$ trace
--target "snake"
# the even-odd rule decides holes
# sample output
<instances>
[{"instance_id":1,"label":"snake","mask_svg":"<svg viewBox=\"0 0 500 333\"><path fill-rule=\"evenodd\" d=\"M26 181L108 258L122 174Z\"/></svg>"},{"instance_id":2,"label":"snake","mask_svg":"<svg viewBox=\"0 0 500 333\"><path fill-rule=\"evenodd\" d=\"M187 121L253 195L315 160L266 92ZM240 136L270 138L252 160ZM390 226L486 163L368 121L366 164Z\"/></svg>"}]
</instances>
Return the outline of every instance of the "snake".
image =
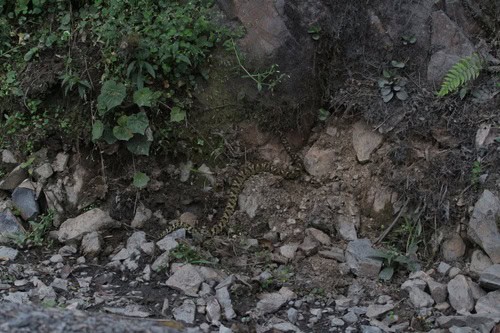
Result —
<instances>
[{"instance_id":1,"label":"snake","mask_svg":"<svg viewBox=\"0 0 500 333\"><path fill-rule=\"evenodd\" d=\"M196 233L205 236L214 236L222 233L226 230L230 219L236 209L238 202L238 196L242 191L246 180L255 175L262 173L270 173L288 179L295 179L299 177L302 172L303 168L300 157L294 153L289 143L281 133L279 136L281 142L292 161L291 167L280 167L270 162L252 163L246 164L238 173L234 179L228 192L227 201L221 217L213 227L209 228L199 228L183 222L177 221L169 225L160 235L160 239L178 229L184 228L189 233Z\"/></svg>"}]
</instances>

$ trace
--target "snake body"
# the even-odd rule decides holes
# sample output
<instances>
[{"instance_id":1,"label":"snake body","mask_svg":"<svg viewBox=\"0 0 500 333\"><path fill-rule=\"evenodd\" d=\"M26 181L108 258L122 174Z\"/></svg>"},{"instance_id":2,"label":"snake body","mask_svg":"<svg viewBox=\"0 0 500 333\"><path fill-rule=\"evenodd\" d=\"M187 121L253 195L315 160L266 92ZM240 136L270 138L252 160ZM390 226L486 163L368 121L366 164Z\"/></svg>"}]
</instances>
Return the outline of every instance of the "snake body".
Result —
<instances>
[{"instance_id":1,"label":"snake body","mask_svg":"<svg viewBox=\"0 0 500 333\"><path fill-rule=\"evenodd\" d=\"M243 186L247 179L254 175L266 172L281 176L286 179L293 179L299 177L302 171L300 159L296 154L294 154L287 140L281 135L280 136L281 141L286 151L292 160L293 166L289 168L285 168L277 166L270 162L258 163L251 163L244 166L235 177L228 193L228 199L221 218L219 220L214 226L209 229L198 229L191 225L178 221L168 226L168 228L162 232L160 238L178 229L183 228L190 232L195 232L201 234L206 234L209 236L213 236L222 233L226 230L228 224L231 217L235 211L238 201L238 197L243 189Z\"/></svg>"}]
</instances>

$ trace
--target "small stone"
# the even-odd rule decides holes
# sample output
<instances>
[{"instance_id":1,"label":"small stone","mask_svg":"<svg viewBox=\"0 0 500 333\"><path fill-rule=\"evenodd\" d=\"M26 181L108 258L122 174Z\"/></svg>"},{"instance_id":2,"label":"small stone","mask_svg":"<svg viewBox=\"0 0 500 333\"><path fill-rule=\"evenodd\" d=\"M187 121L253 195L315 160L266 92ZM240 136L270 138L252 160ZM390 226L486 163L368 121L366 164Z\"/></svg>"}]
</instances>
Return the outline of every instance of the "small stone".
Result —
<instances>
[{"instance_id":1,"label":"small stone","mask_svg":"<svg viewBox=\"0 0 500 333\"><path fill-rule=\"evenodd\" d=\"M480 298L486 295L486 293L478 284L474 282L469 278L467 278L467 282L472 293L474 300L476 300L476 301Z\"/></svg>"},{"instance_id":2,"label":"small stone","mask_svg":"<svg viewBox=\"0 0 500 333\"><path fill-rule=\"evenodd\" d=\"M14 154L10 151L6 149L3 149L2 152L2 163L7 164L18 164L18 162Z\"/></svg>"},{"instance_id":3,"label":"small stone","mask_svg":"<svg viewBox=\"0 0 500 333\"><path fill-rule=\"evenodd\" d=\"M380 304L386 304L392 302L392 300L391 296L387 295L382 295L377 298L377 303Z\"/></svg>"},{"instance_id":4,"label":"small stone","mask_svg":"<svg viewBox=\"0 0 500 333\"><path fill-rule=\"evenodd\" d=\"M361 332L364 333L381 333L383 332L380 328L373 326L361 325Z\"/></svg>"},{"instance_id":5,"label":"small stone","mask_svg":"<svg viewBox=\"0 0 500 333\"><path fill-rule=\"evenodd\" d=\"M309 228L305 230L306 234L306 235L311 236L323 245L328 246L331 244L331 238L327 234L320 230L315 228Z\"/></svg>"},{"instance_id":6,"label":"small stone","mask_svg":"<svg viewBox=\"0 0 500 333\"><path fill-rule=\"evenodd\" d=\"M99 233L95 231L87 234L83 236L81 244L82 251L84 255L92 258L95 257L101 252L102 248L102 239Z\"/></svg>"},{"instance_id":7,"label":"small stone","mask_svg":"<svg viewBox=\"0 0 500 333\"><path fill-rule=\"evenodd\" d=\"M68 161L69 161L69 155L65 153L61 152L57 154L55 159L52 164L52 169L57 172L62 172L66 169Z\"/></svg>"},{"instance_id":8,"label":"small stone","mask_svg":"<svg viewBox=\"0 0 500 333\"><path fill-rule=\"evenodd\" d=\"M452 267L449 272L448 275L450 278L454 278L455 277L459 274L460 274L461 270L460 269L456 267Z\"/></svg>"},{"instance_id":9,"label":"small stone","mask_svg":"<svg viewBox=\"0 0 500 333\"><path fill-rule=\"evenodd\" d=\"M67 291L68 287L68 281L63 279L58 278L54 278L54 279L50 285L51 286L56 289Z\"/></svg>"},{"instance_id":10,"label":"small stone","mask_svg":"<svg viewBox=\"0 0 500 333\"><path fill-rule=\"evenodd\" d=\"M56 255L51 256L49 260L50 262L55 263L59 263L64 261L64 259L60 254L56 254Z\"/></svg>"},{"instance_id":11,"label":"small stone","mask_svg":"<svg viewBox=\"0 0 500 333\"><path fill-rule=\"evenodd\" d=\"M444 312L446 310L450 307L450 304L446 302L444 302L442 303L436 304L434 307L436 310Z\"/></svg>"},{"instance_id":12,"label":"small stone","mask_svg":"<svg viewBox=\"0 0 500 333\"><path fill-rule=\"evenodd\" d=\"M440 262L440 263L437 270L440 274L444 275L448 274L449 271L452 267L448 264L445 262Z\"/></svg>"},{"instance_id":13,"label":"small stone","mask_svg":"<svg viewBox=\"0 0 500 333\"><path fill-rule=\"evenodd\" d=\"M11 171L8 175L4 177L2 181L0 181L0 190L3 190L12 191L18 187L23 181L29 177L27 170L23 168L19 165Z\"/></svg>"},{"instance_id":14,"label":"small stone","mask_svg":"<svg viewBox=\"0 0 500 333\"><path fill-rule=\"evenodd\" d=\"M201 283L204 282L204 279L193 265L187 264L178 268L170 278L166 281L166 285L174 289L179 290L183 292L189 296L196 296Z\"/></svg>"},{"instance_id":15,"label":"small stone","mask_svg":"<svg viewBox=\"0 0 500 333\"><path fill-rule=\"evenodd\" d=\"M300 243L299 249L304 252L307 256L311 256L317 252L319 246L319 242L314 238L310 236L306 236L301 244Z\"/></svg>"},{"instance_id":16,"label":"small stone","mask_svg":"<svg viewBox=\"0 0 500 333\"><path fill-rule=\"evenodd\" d=\"M358 321L358 317L354 312L350 311L346 313L342 318L344 321L350 324L356 323Z\"/></svg>"},{"instance_id":17,"label":"small stone","mask_svg":"<svg viewBox=\"0 0 500 333\"><path fill-rule=\"evenodd\" d=\"M145 226L146 222L150 220L153 214L151 210L146 207L142 204L140 204L137 209L134 217L131 223L131 227L134 228L142 228Z\"/></svg>"},{"instance_id":18,"label":"small stone","mask_svg":"<svg viewBox=\"0 0 500 333\"><path fill-rule=\"evenodd\" d=\"M372 304L370 305L369 305L367 310L366 315L369 318L376 318L385 313L395 308L393 304L378 305L380 304Z\"/></svg>"},{"instance_id":19,"label":"small stone","mask_svg":"<svg viewBox=\"0 0 500 333\"><path fill-rule=\"evenodd\" d=\"M6 243L6 244L11 242L10 236L13 236L18 233L23 234L27 233L24 228L21 224L16 216L12 213L10 209L6 209L2 212L0 212L0 243Z\"/></svg>"},{"instance_id":20,"label":"small stone","mask_svg":"<svg viewBox=\"0 0 500 333\"><path fill-rule=\"evenodd\" d=\"M333 318L330 322L331 326L344 326L345 324L345 323L342 319L338 318Z\"/></svg>"},{"instance_id":21,"label":"small stone","mask_svg":"<svg viewBox=\"0 0 500 333\"><path fill-rule=\"evenodd\" d=\"M13 260L17 257L18 253L18 250L8 247L4 246L0 246L0 260L4 261L9 260Z\"/></svg>"},{"instance_id":22,"label":"small stone","mask_svg":"<svg viewBox=\"0 0 500 333\"><path fill-rule=\"evenodd\" d=\"M159 272L164 271L169 267L170 259L169 254L168 252L164 252L159 256L157 258L153 263L151 266L151 269L155 272Z\"/></svg>"},{"instance_id":23,"label":"small stone","mask_svg":"<svg viewBox=\"0 0 500 333\"><path fill-rule=\"evenodd\" d=\"M58 252L61 256L66 257L71 256L77 253L77 251L78 251L76 247L71 245L66 245L62 247L61 247Z\"/></svg>"},{"instance_id":24,"label":"small stone","mask_svg":"<svg viewBox=\"0 0 500 333\"><path fill-rule=\"evenodd\" d=\"M414 306L416 309L425 308L432 306L434 302L433 298L422 290L418 288L411 288L409 291L409 297L411 302Z\"/></svg>"},{"instance_id":25,"label":"small stone","mask_svg":"<svg viewBox=\"0 0 500 333\"><path fill-rule=\"evenodd\" d=\"M179 243L173 238L169 236L167 236L157 242L156 243L157 247L161 250L164 251L169 252L179 246Z\"/></svg>"},{"instance_id":26,"label":"small stone","mask_svg":"<svg viewBox=\"0 0 500 333\"><path fill-rule=\"evenodd\" d=\"M272 313L278 310L279 308L290 300L295 298L296 294L286 287L282 287L279 292L268 293L261 295L261 298L256 307L257 312L261 314Z\"/></svg>"},{"instance_id":27,"label":"small stone","mask_svg":"<svg viewBox=\"0 0 500 333\"><path fill-rule=\"evenodd\" d=\"M483 288L490 290L495 290L500 289L500 264L494 264L483 271L480 276L479 283Z\"/></svg>"},{"instance_id":28,"label":"small stone","mask_svg":"<svg viewBox=\"0 0 500 333\"><path fill-rule=\"evenodd\" d=\"M228 289L228 287L221 287L223 288L218 288L216 291L216 297L220 305L221 305L224 310L224 315L227 320L231 320L235 318L236 314L233 308Z\"/></svg>"},{"instance_id":29,"label":"small stone","mask_svg":"<svg viewBox=\"0 0 500 333\"><path fill-rule=\"evenodd\" d=\"M298 318L298 311L294 308L289 308L287 311L287 317L289 321L293 324L295 324L297 322Z\"/></svg>"},{"instance_id":30,"label":"small stone","mask_svg":"<svg viewBox=\"0 0 500 333\"><path fill-rule=\"evenodd\" d=\"M448 296L447 287L446 285L439 283L431 279L427 279L427 284L431 293L432 298L433 298L436 303L441 303L446 301Z\"/></svg>"},{"instance_id":31,"label":"small stone","mask_svg":"<svg viewBox=\"0 0 500 333\"><path fill-rule=\"evenodd\" d=\"M481 274L482 272L493 264L489 257L482 251L478 249L474 250L471 256L470 271L475 272L473 273Z\"/></svg>"},{"instance_id":32,"label":"small stone","mask_svg":"<svg viewBox=\"0 0 500 333\"><path fill-rule=\"evenodd\" d=\"M372 258L378 254L372 247L370 239L358 239L353 241L349 242L345 254L346 258L346 262L349 266L354 274L360 277L377 277L379 273L382 266L382 261Z\"/></svg>"},{"instance_id":33,"label":"small stone","mask_svg":"<svg viewBox=\"0 0 500 333\"><path fill-rule=\"evenodd\" d=\"M412 280L408 280L404 282L401 286L401 289L404 290L409 291L413 288L417 288L423 291L426 288L427 284L425 281L419 279L416 279Z\"/></svg>"},{"instance_id":34,"label":"small stone","mask_svg":"<svg viewBox=\"0 0 500 333\"><path fill-rule=\"evenodd\" d=\"M466 246L462 238L458 234L454 234L451 238L445 241L442 245L443 258L448 261L454 261L460 258L465 254Z\"/></svg>"},{"instance_id":35,"label":"small stone","mask_svg":"<svg viewBox=\"0 0 500 333\"><path fill-rule=\"evenodd\" d=\"M142 244L141 243L140 249L146 254L151 256L154 254L155 250L155 246L154 242L147 242Z\"/></svg>"},{"instance_id":36,"label":"small stone","mask_svg":"<svg viewBox=\"0 0 500 333\"><path fill-rule=\"evenodd\" d=\"M208 320L214 325L216 325L220 322L221 316L221 307L219 303L215 297L212 296L207 299L206 309L207 315Z\"/></svg>"},{"instance_id":37,"label":"small stone","mask_svg":"<svg viewBox=\"0 0 500 333\"><path fill-rule=\"evenodd\" d=\"M26 221L35 218L40 212L40 208L35 196L36 192L30 188L20 187L16 187L12 193L12 201L17 210L20 212L22 218Z\"/></svg>"},{"instance_id":38,"label":"small stone","mask_svg":"<svg viewBox=\"0 0 500 333\"><path fill-rule=\"evenodd\" d=\"M53 174L54 172L50 164L49 163L45 163L41 165L34 170L34 174L37 178L35 179L46 179L50 178Z\"/></svg>"},{"instance_id":39,"label":"small stone","mask_svg":"<svg viewBox=\"0 0 500 333\"><path fill-rule=\"evenodd\" d=\"M484 296L480 298L477 302L475 306L476 313L479 314L495 316L500 318L500 290L496 290L498 291L491 292Z\"/></svg>"},{"instance_id":40,"label":"small stone","mask_svg":"<svg viewBox=\"0 0 500 333\"><path fill-rule=\"evenodd\" d=\"M98 208L95 208L84 213L75 218L69 219L62 223L57 234L59 241L64 242L81 237L85 234L88 233L118 226L117 221L113 220L107 213Z\"/></svg>"},{"instance_id":41,"label":"small stone","mask_svg":"<svg viewBox=\"0 0 500 333\"><path fill-rule=\"evenodd\" d=\"M198 219L196 215L190 212L184 212L186 213L181 214L179 218L179 221L180 223L188 225L192 227L196 227L197 223L198 223Z\"/></svg>"},{"instance_id":42,"label":"small stone","mask_svg":"<svg viewBox=\"0 0 500 333\"><path fill-rule=\"evenodd\" d=\"M466 311L470 312L474 307L474 300L470 289L466 279L463 275L458 275L450 281L447 286L448 291L449 295L449 300L450 304L455 310L460 311Z\"/></svg>"},{"instance_id":43,"label":"small stone","mask_svg":"<svg viewBox=\"0 0 500 333\"><path fill-rule=\"evenodd\" d=\"M352 136L353 146L356 153L357 158L360 163L365 163L369 161L372 153L381 145L383 138L380 134L376 132L367 124L363 121L359 121L353 125Z\"/></svg>"},{"instance_id":44,"label":"small stone","mask_svg":"<svg viewBox=\"0 0 500 333\"><path fill-rule=\"evenodd\" d=\"M176 320L182 321L188 324L193 324L195 319L196 311L196 306L194 302L190 299L188 299L184 301L182 305L178 307L173 309L172 312L173 315Z\"/></svg>"},{"instance_id":45,"label":"small stone","mask_svg":"<svg viewBox=\"0 0 500 333\"><path fill-rule=\"evenodd\" d=\"M318 251L319 255L325 258L332 259L333 259L341 263L345 262L345 257L344 252L342 249L338 248L331 248L330 250Z\"/></svg>"},{"instance_id":46,"label":"small stone","mask_svg":"<svg viewBox=\"0 0 500 333\"><path fill-rule=\"evenodd\" d=\"M286 258L291 259L293 259L295 256L296 252L298 248L298 244L286 244L288 245L284 245L279 248L280 254Z\"/></svg>"}]
</instances>

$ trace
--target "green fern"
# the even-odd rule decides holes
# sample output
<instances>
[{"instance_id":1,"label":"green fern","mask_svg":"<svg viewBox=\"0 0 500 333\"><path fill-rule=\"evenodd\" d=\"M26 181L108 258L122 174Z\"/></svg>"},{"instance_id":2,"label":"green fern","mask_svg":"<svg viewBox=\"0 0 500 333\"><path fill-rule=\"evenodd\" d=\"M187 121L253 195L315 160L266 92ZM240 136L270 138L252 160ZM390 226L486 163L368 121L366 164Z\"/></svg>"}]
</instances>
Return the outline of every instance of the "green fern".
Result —
<instances>
[{"instance_id":1,"label":"green fern","mask_svg":"<svg viewBox=\"0 0 500 333\"><path fill-rule=\"evenodd\" d=\"M484 62L480 55L474 52L472 55L461 59L448 71L445 77L437 96L441 97L453 92L457 90L461 87L466 83L478 77L480 73L483 68Z\"/></svg>"}]
</instances>

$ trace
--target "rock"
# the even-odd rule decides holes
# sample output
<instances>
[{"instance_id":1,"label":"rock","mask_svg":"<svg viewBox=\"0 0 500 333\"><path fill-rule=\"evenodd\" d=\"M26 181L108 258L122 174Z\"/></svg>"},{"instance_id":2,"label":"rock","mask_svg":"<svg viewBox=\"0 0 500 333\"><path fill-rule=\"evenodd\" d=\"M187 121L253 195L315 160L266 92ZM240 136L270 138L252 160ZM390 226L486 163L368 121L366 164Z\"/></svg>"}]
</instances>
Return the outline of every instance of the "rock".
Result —
<instances>
[{"instance_id":1,"label":"rock","mask_svg":"<svg viewBox=\"0 0 500 333\"><path fill-rule=\"evenodd\" d=\"M456 316L443 316L437 317L436 321L439 326L443 328L449 328L454 326L461 327L468 327L476 329L482 332L490 332L495 325L495 319L484 315L472 314L474 315Z\"/></svg>"},{"instance_id":2,"label":"rock","mask_svg":"<svg viewBox=\"0 0 500 333\"><path fill-rule=\"evenodd\" d=\"M10 236L14 236L16 234L20 233L24 234L26 232L24 228L20 223L15 215L12 213L10 209L6 209L6 210L0 213L0 243L7 243L11 242Z\"/></svg>"},{"instance_id":3,"label":"rock","mask_svg":"<svg viewBox=\"0 0 500 333\"><path fill-rule=\"evenodd\" d=\"M337 230L337 231L342 238L347 241L352 241L357 240L356 222L355 224L352 219L359 219L359 217L355 217L343 215L344 214L339 214L337 217L335 226Z\"/></svg>"},{"instance_id":4,"label":"rock","mask_svg":"<svg viewBox=\"0 0 500 333\"><path fill-rule=\"evenodd\" d=\"M211 296L207 299L206 309L207 315L207 317L209 320L213 325L217 325L220 321L221 317L221 307L219 303L215 297Z\"/></svg>"},{"instance_id":5,"label":"rock","mask_svg":"<svg viewBox=\"0 0 500 333\"><path fill-rule=\"evenodd\" d=\"M315 228L309 228L305 230L306 235L311 236L323 245L327 246L331 245L331 238L327 234L320 230Z\"/></svg>"},{"instance_id":6,"label":"rock","mask_svg":"<svg viewBox=\"0 0 500 333\"><path fill-rule=\"evenodd\" d=\"M28 292L9 292L5 297L4 295L3 300L14 303L19 304L25 304L30 303L29 299L29 295Z\"/></svg>"},{"instance_id":7,"label":"rock","mask_svg":"<svg viewBox=\"0 0 500 333\"><path fill-rule=\"evenodd\" d=\"M455 277L462 272L461 271L460 269L456 267L452 267L449 272L448 275L450 278L454 278Z\"/></svg>"},{"instance_id":8,"label":"rock","mask_svg":"<svg viewBox=\"0 0 500 333\"><path fill-rule=\"evenodd\" d=\"M64 260L63 256L59 254L56 254L52 256L49 259L49 261L52 263L60 263L64 261Z\"/></svg>"},{"instance_id":9,"label":"rock","mask_svg":"<svg viewBox=\"0 0 500 333\"><path fill-rule=\"evenodd\" d=\"M98 231L118 226L118 222L112 219L107 212L105 212L98 208L95 208L80 215L74 218L71 218L62 223L57 234L59 241L64 242L73 239L81 238L85 233L89 233L94 231Z\"/></svg>"},{"instance_id":10,"label":"rock","mask_svg":"<svg viewBox=\"0 0 500 333\"><path fill-rule=\"evenodd\" d=\"M341 297L335 300L335 310L339 312L340 312L344 311L353 306L357 304L357 303L354 299L341 296Z\"/></svg>"},{"instance_id":11,"label":"rock","mask_svg":"<svg viewBox=\"0 0 500 333\"><path fill-rule=\"evenodd\" d=\"M334 247L329 250L321 251L318 252L320 256L330 259L334 259L339 262L341 263L345 262L345 259L344 250L342 250L342 249Z\"/></svg>"},{"instance_id":12,"label":"rock","mask_svg":"<svg viewBox=\"0 0 500 333\"><path fill-rule=\"evenodd\" d=\"M280 247L279 250L280 254L286 258L291 259L293 259L298 248L298 244L288 244Z\"/></svg>"},{"instance_id":13,"label":"rock","mask_svg":"<svg viewBox=\"0 0 500 333\"><path fill-rule=\"evenodd\" d=\"M168 235L162 239L157 242L156 243L156 244L160 250L164 251L169 252L177 247L179 244L175 239Z\"/></svg>"},{"instance_id":14,"label":"rock","mask_svg":"<svg viewBox=\"0 0 500 333\"><path fill-rule=\"evenodd\" d=\"M497 224L497 221L500 217L500 201L494 194L487 190L484 191L479 199L476 203L468 226L468 234L470 238L480 246L482 247L493 263L498 264L500 263L500 235Z\"/></svg>"},{"instance_id":15,"label":"rock","mask_svg":"<svg viewBox=\"0 0 500 333\"><path fill-rule=\"evenodd\" d=\"M151 219L152 215L153 214L151 210L147 208L142 204L140 204L137 209L134 217L131 223L131 227L134 228L143 228L146 222Z\"/></svg>"},{"instance_id":16,"label":"rock","mask_svg":"<svg viewBox=\"0 0 500 333\"><path fill-rule=\"evenodd\" d=\"M126 248L130 250L138 250L141 248L142 244L146 243L146 235L144 231L135 231L127 240Z\"/></svg>"},{"instance_id":17,"label":"rock","mask_svg":"<svg viewBox=\"0 0 500 333\"><path fill-rule=\"evenodd\" d=\"M40 209L35 197L35 191L31 189L22 187L17 187L12 194L12 201L17 210L21 213L21 216L25 221L36 218L40 212Z\"/></svg>"},{"instance_id":18,"label":"rock","mask_svg":"<svg viewBox=\"0 0 500 333\"><path fill-rule=\"evenodd\" d=\"M409 291L409 297L411 302L414 306L414 307L418 309L425 308L432 306L434 302L433 298L422 290L418 288L411 288Z\"/></svg>"},{"instance_id":19,"label":"rock","mask_svg":"<svg viewBox=\"0 0 500 333\"><path fill-rule=\"evenodd\" d=\"M2 163L5 164L18 164L18 162L14 154L10 151L6 149L3 149L2 152Z\"/></svg>"},{"instance_id":20,"label":"rock","mask_svg":"<svg viewBox=\"0 0 500 333\"><path fill-rule=\"evenodd\" d=\"M364 333L382 333L383 331L379 328L374 326L362 325L361 326L361 332Z\"/></svg>"},{"instance_id":21,"label":"rock","mask_svg":"<svg viewBox=\"0 0 500 333\"><path fill-rule=\"evenodd\" d=\"M445 262L440 262L440 264L438 266L437 270L440 274L444 275L448 274L449 271L452 267L448 264Z\"/></svg>"},{"instance_id":22,"label":"rock","mask_svg":"<svg viewBox=\"0 0 500 333\"><path fill-rule=\"evenodd\" d=\"M292 291L286 287L282 287L279 291L280 292L268 293L260 295L260 300L257 304L256 309L257 313L261 315L276 312L282 306L287 302L291 300L296 298L296 294Z\"/></svg>"},{"instance_id":23,"label":"rock","mask_svg":"<svg viewBox=\"0 0 500 333\"><path fill-rule=\"evenodd\" d=\"M372 153L382 144L383 136L376 132L367 124L363 121L359 121L353 125L352 136L352 140L354 149L356 153L357 158L360 163L365 163L369 161Z\"/></svg>"},{"instance_id":24,"label":"rock","mask_svg":"<svg viewBox=\"0 0 500 333\"><path fill-rule=\"evenodd\" d=\"M474 282L469 278L467 278L467 282L472 293L474 300L476 301L480 298L486 295L486 293L478 284Z\"/></svg>"},{"instance_id":25,"label":"rock","mask_svg":"<svg viewBox=\"0 0 500 333\"><path fill-rule=\"evenodd\" d=\"M424 291L427 285L428 284L424 281L419 279L416 279L412 280L408 280L404 282L401 286L401 289L409 292L412 288L417 288L423 291Z\"/></svg>"},{"instance_id":26,"label":"rock","mask_svg":"<svg viewBox=\"0 0 500 333\"><path fill-rule=\"evenodd\" d=\"M0 261L11 261L15 259L16 258L18 254L18 250L8 247L4 246L0 246Z\"/></svg>"},{"instance_id":27,"label":"rock","mask_svg":"<svg viewBox=\"0 0 500 333\"><path fill-rule=\"evenodd\" d=\"M68 280L58 278L54 278L54 279L50 285L52 287L59 290L63 291L67 291L68 289Z\"/></svg>"},{"instance_id":28,"label":"rock","mask_svg":"<svg viewBox=\"0 0 500 333\"><path fill-rule=\"evenodd\" d=\"M443 258L448 261L454 261L460 258L465 254L466 246L460 235L455 234L450 238L443 242L442 246Z\"/></svg>"},{"instance_id":29,"label":"rock","mask_svg":"<svg viewBox=\"0 0 500 333\"><path fill-rule=\"evenodd\" d=\"M58 252L61 256L66 257L71 256L77 253L78 251L76 247L71 245L65 245L58 250Z\"/></svg>"},{"instance_id":30,"label":"rock","mask_svg":"<svg viewBox=\"0 0 500 333\"><path fill-rule=\"evenodd\" d=\"M165 270L169 267L170 259L169 252L165 252L158 256L151 266L152 270L156 272L164 271Z\"/></svg>"},{"instance_id":31,"label":"rock","mask_svg":"<svg viewBox=\"0 0 500 333\"><path fill-rule=\"evenodd\" d=\"M482 272L493 264L489 257L482 252L481 250L477 249L475 250L474 250L471 256L470 271L475 272L473 273L481 274Z\"/></svg>"},{"instance_id":32,"label":"rock","mask_svg":"<svg viewBox=\"0 0 500 333\"><path fill-rule=\"evenodd\" d=\"M306 256L310 256L316 253L318 249L319 245L319 243L316 239L311 236L306 236L301 244L300 243L299 249L304 252Z\"/></svg>"},{"instance_id":33,"label":"rock","mask_svg":"<svg viewBox=\"0 0 500 333\"><path fill-rule=\"evenodd\" d=\"M441 303L446 301L448 296L447 287L446 285L439 283L431 279L427 279L426 281L430 291L432 297L436 303Z\"/></svg>"},{"instance_id":34,"label":"rock","mask_svg":"<svg viewBox=\"0 0 500 333\"><path fill-rule=\"evenodd\" d=\"M370 239L359 239L350 242L347 247L345 252L346 262L350 268L353 273L357 276L362 277L377 277L382 266L382 262L373 258L373 257L377 256L377 251L372 248Z\"/></svg>"},{"instance_id":35,"label":"rock","mask_svg":"<svg viewBox=\"0 0 500 333\"><path fill-rule=\"evenodd\" d=\"M155 243L153 242L147 242L142 244L141 243L140 249L146 254L151 256L154 254L155 250Z\"/></svg>"},{"instance_id":36,"label":"rock","mask_svg":"<svg viewBox=\"0 0 500 333\"><path fill-rule=\"evenodd\" d=\"M28 172L23 167L22 169L21 165L15 168L6 176L4 178L0 183L0 190L3 190L12 191L21 184L24 180L28 178L29 176Z\"/></svg>"},{"instance_id":37,"label":"rock","mask_svg":"<svg viewBox=\"0 0 500 333\"><path fill-rule=\"evenodd\" d=\"M204 164L203 164L198 168L197 173L199 174L205 178L211 186L214 186L216 183L216 179L214 176L214 172L212 172L208 166Z\"/></svg>"},{"instance_id":38,"label":"rock","mask_svg":"<svg viewBox=\"0 0 500 333\"><path fill-rule=\"evenodd\" d=\"M179 167L180 171L180 180L181 182L185 182L189 179L191 171L193 167L193 163L192 161L188 161L185 163L180 163Z\"/></svg>"},{"instance_id":39,"label":"rock","mask_svg":"<svg viewBox=\"0 0 500 333\"><path fill-rule=\"evenodd\" d=\"M470 312L474 307L474 300L470 289L466 279L463 275L458 275L450 281L449 280L447 287L449 295L449 300L450 304L455 310L460 311L466 311Z\"/></svg>"},{"instance_id":40,"label":"rock","mask_svg":"<svg viewBox=\"0 0 500 333\"><path fill-rule=\"evenodd\" d=\"M196 215L190 212L184 212L186 213L181 214L179 218L179 221L180 223L188 225L192 227L196 227L197 223L198 223L198 219Z\"/></svg>"},{"instance_id":41,"label":"rock","mask_svg":"<svg viewBox=\"0 0 500 333\"><path fill-rule=\"evenodd\" d=\"M85 256L90 257L95 257L101 252L102 248L102 239L97 231L94 231L84 235L82 239L81 246L82 252Z\"/></svg>"},{"instance_id":42,"label":"rock","mask_svg":"<svg viewBox=\"0 0 500 333\"><path fill-rule=\"evenodd\" d=\"M380 316L385 313L394 309L394 304L387 304L383 305L375 304L370 304L367 309L366 316L369 318L376 318Z\"/></svg>"},{"instance_id":43,"label":"rock","mask_svg":"<svg viewBox=\"0 0 500 333\"><path fill-rule=\"evenodd\" d=\"M489 293L478 300L475 306L476 313L486 315L494 315L500 319L500 289Z\"/></svg>"},{"instance_id":44,"label":"rock","mask_svg":"<svg viewBox=\"0 0 500 333\"><path fill-rule=\"evenodd\" d=\"M295 324L297 322L298 318L298 310L292 307L287 310L287 317L289 321L293 324Z\"/></svg>"},{"instance_id":45,"label":"rock","mask_svg":"<svg viewBox=\"0 0 500 333\"><path fill-rule=\"evenodd\" d=\"M303 162L305 170L312 176L317 177L322 177L327 176L337 168L333 167L337 160L336 157L337 154L334 149L328 148L322 148L319 144L314 144L307 152L304 158L304 162Z\"/></svg>"},{"instance_id":46,"label":"rock","mask_svg":"<svg viewBox=\"0 0 500 333\"><path fill-rule=\"evenodd\" d=\"M448 70L461 58L471 55L474 51L473 45L463 32L461 28L456 25L443 11L439 10L432 13L432 25L431 48L438 51L431 56L428 66L427 75L427 79L435 83L439 84Z\"/></svg>"},{"instance_id":47,"label":"rock","mask_svg":"<svg viewBox=\"0 0 500 333\"><path fill-rule=\"evenodd\" d=\"M69 161L69 155L65 153L61 152L57 154L55 159L52 164L52 169L57 172L62 172L66 169L68 161Z\"/></svg>"},{"instance_id":48,"label":"rock","mask_svg":"<svg viewBox=\"0 0 500 333\"><path fill-rule=\"evenodd\" d=\"M355 312L349 311L342 317L343 321L347 322L348 324L352 324L357 322L358 320L358 316L354 313Z\"/></svg>"},{"instance_id":49,"label":"rock","mask_svg":"<svg viewBox=\"0 0 500 333\"><path fill-rule=\"evenodd\" d=\"M177 307L172 310L172 313L176 321L177 320L182 321L188 324L193 324L195 319L196 311L196 306L194 302L190 299L186 299L181 306Z\"/></svg>"},{"instance_id":50,"label":"rock","mask_svg":"<svg viewBox=\"0 0 500 333\"><path fill-rule=\"evenodd\" d=\"M109 307L104 307L103 309L107 312L123 316L130 317L145 318L151 316L151 313L145 310L142 306L134 304L130 304L132 305L128 305L123 308Z\"/></svg>"},{"instance_id":51,"label":"rock","mask_svg":"<svg viewBox=\"0 0 500 333\"><path fill-rule=\"evenodd\" d=\"M204 278L200 274L196 268L196 267L190 264L186 264L179 267L170 277L166 282L166 285L174 289L179 290L183 292L189 296L196 296L201 283L204 282Z\"/></svg>"},{"instance_id":52,"label":"rock","mask_svg":"<svg viewBox=\"0 0 500 333\"><path fill-rule=\"evenodd\" d=\"M496 264L489 267L482 272L480 276L479 283L480 285L486 289L493 290L495 290L500 289L500 264Z\"/></svg>"},{"instance_id":53,"label":"rock","mask_svg":"<svg viewBox=\"0 0 500 333\"><path fill-rule=\"evenodd\" d=\"M233 308L231 301L229 292L227 287L222 287L224 288L220 288L216 289L216 297L219 303L222 307L224 310L224 315L227 320L231 320L235 318L236 314Z\"/></svg>"},{"instance_id":54,"label":"rock","mask_svg":"<svg viewBox=\"0 0 500 333\"><path fill-rule=\"evenodd\" d=\"M54 172L50 164L49 163L45 163L41 165L34 170L34 174L37 180L38 179L46 179L50 178L53 174Z\"/></svg>"}]
</instances>

